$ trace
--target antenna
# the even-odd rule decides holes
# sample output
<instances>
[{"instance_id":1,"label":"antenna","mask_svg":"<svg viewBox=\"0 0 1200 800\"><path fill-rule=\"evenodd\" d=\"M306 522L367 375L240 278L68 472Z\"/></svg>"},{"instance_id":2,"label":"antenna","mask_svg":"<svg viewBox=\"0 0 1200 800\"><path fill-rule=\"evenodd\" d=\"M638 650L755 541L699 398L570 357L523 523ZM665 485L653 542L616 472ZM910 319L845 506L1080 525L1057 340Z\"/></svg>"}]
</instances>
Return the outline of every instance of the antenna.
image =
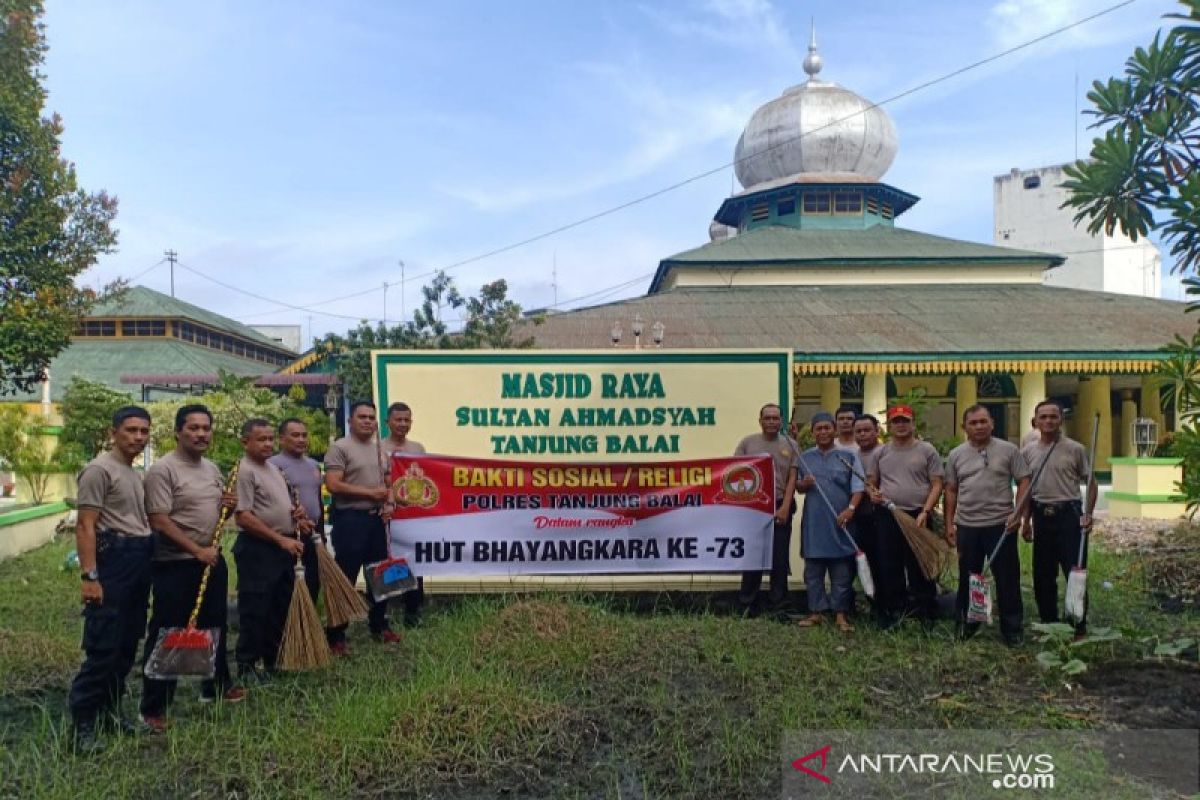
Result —
<instances>
[{"instance_id":1,"label":"antenna","mask_svg":"<svg viewBox=\"0 0 1200 800\"><path fill-rule=\"evenodd\" d=\"M1080 115L1079 108L1079 81L1078 68L1076 67L1074 78L1074 157L1077 162L1079 158L1079 119Z\"/></svg>"},{"instance_id":2,"label":"antenna","mask_svg":"<svg viewBox=\"0 0 1200 800\"><path fill-rule=\"evenodd\" d=\"M175 297L174 280L175 266L177 262L177 252L172 249L164 250L164 255L170 266L170 294L173 299Z\"/></svg>"},{"instance_id":3,"label":"antenna","mask_svg":"<svg viewBox=\"0 0 1200 800\"><path fill-rule=\"evenodd\" d=\"M557 270L557 255L555 250L552 256L552 280L551 284L553 289L553 306L551 307L557 308L558 304L558 293Z\"/></svg>"}]
</instances>

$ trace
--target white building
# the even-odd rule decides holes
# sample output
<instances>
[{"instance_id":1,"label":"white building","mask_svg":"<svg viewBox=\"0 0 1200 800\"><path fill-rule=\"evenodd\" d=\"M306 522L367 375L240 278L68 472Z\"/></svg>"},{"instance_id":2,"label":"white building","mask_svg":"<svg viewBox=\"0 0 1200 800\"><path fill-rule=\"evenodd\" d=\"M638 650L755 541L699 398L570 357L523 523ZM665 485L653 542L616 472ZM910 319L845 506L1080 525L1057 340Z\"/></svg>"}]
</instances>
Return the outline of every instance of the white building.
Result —
<instances>
[{"instance_id":1,"label":"white building","mask_svg":"<svg viewBox=\"0 0 1200 800\"><path fill-rule=\"evenodd\" d=\"M1062 184L1066 177L1062 164L1028 170L1015 169L994 179L994 241L996 245L1058 254L1066 258L1066 263L1045 272L1045 285L1158 298L1161 292L1161 255L1156 245L1143 238L1136 242L1116 229L1111 236L1089 234L1085 223L1076 228L1074 221L1075 210L1061 207L1068 195Z\"/></svg>"},{"instance_id":2,"label":"white building","mask_svg":"<svg viewBox=\"0 0 1200 800\"><path fill-rule=\"evenodd\" d=\"M284 325L249 325L250 328L291 350L298 353L302 350L302 329L300 325Z\"/></svg>"}]
</instances>

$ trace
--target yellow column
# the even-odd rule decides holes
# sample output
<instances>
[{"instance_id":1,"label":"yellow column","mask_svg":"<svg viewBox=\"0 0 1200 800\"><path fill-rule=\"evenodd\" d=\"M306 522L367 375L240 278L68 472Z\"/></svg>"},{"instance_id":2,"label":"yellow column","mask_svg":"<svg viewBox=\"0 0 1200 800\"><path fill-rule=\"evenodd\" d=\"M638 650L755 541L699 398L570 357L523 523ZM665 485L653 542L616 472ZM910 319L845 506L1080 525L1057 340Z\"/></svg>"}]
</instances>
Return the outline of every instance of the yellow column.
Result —
<instances>
[{"instance_id":1,"label":"yellow column","mask_svg":"<svg viewBox=\"0 0 1200 800\"><path fill-rule=\"evenodd\" d=\"M1087 447L1091 447L1091 435L1094 415L1098 412L1100 416L1099 435L1096 450L1096 469L1106 471L1110 469L1109 459L1112 455L1113 430L1111 408L1111 379L1104 375L1093 375L1088 378L1080 378L1078 413L1075 422L1076 438Z\"/></svg>"},{"instance_id":2,"label":"yellow column","mask_svg":"<svg viewBox=\"0 0 1200 800\"><path fill-rule=\"evenodd\" d=\"M961 428L961 420L965 409L977 403L977 381L975 375L961 374L956 377L955 414L955 425L959 430L960 436L965 439L965 433Z\"/></svg>"},{"instance_id":3,"label":"yellow column","mask_svg":"<svg viewBox=\"0 0 1200 800\"><path fill-rule=\"evenodd\" d=\"M830 413L834 413L841 403L841 398L840 389L841 385L840 378L836 377L826 377L821 379L821 390L820 399L822 410L826 411Z\"/></svg>"},{"instance_id":4,"label":"yellow column","mask_svg":"<svg viewBox=\"0 0 1200 800\"><path fill-rule=\"evenodd\" d=\"M1158 377L1152 374L1141 376L1141 393L1139 409L1140 416L1152 419L1157 422L1160 435L1166 432L1164 426L1164 419L1159 400L1159 392Z\"/></svg>"},{"instance_id":5,"label":"yellow column","mask_svg":"<svg viewBox=\"0 0 1200 800\"><path fill-rule=\"evenodd\" d=\"M1044 371L1030 371L1022 374L1020 380L1020 429L1016 436L1016 440L1020 441L1029 432L1031 421L1034 416L1037 403L1046 398L1046 377Z\"/></svg>"},{"instance_id":6,"label":"yellow column","mask_svg":"<svg viewBox=\"0 0 1200 800\"><path fill-rule=\"evenodd\" d=\"M1120 390L1121 398L1121 407L1119 423L1120 427L1121 456L1136 456L1136 446L1133 439L1133 424L1138 415L1138 409L1133 397L1133 391L1129 389Z\"/></svg>"},{"instance_id":7,"label":"yellow column","mask_svg":"<svg viewBox=\"0 0 1200 800\"><path fill-rule=\"evenodd\" d=\"M863 413L872 414L882 419L885 414L888 400L887 395L887 373L866 373L864 383Z\"/></svg>"}]
</instances>

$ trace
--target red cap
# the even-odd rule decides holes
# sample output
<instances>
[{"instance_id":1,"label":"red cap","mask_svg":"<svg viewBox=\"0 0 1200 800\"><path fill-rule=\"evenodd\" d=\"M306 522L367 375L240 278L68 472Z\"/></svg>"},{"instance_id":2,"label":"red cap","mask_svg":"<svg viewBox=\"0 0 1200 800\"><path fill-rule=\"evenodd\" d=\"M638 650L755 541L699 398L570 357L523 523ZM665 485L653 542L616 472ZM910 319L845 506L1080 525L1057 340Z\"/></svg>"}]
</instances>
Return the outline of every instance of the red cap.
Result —
<instances>
[{"instance_id":1,"label":"red cap","mask_svg":"<svg viewBox=\"0 0 1200 800\"><path fill-rule=\"evenodd\" d=\"M912 408L906 405L899 405L888 408L887 415L887 420L890 421L898 417L903 417L913 421L914 415Z\"/></svg>"}]
</instances>

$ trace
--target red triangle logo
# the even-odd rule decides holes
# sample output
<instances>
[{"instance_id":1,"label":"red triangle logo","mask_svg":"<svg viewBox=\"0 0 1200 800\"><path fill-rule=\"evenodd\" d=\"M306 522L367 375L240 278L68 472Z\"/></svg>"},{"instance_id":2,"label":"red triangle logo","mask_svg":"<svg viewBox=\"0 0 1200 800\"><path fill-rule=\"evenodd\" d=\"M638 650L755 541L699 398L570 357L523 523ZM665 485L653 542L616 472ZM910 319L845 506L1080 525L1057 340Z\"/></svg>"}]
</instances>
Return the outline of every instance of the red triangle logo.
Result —
<instances>
[{"instance_id":1,"label":"red triangle logo","mask_svg":"<svg viewBox=\"0 0 1200 800\"><path fill-rule=\"evenodd\" d=\"M809 776L819 780L827 784L831 783L831 779L822 773L805 766L805 763L816 758L820 758L820 769L824 770L826 766L831 746L828 745L820 749L799 758L792 762L792 767L797 770Z\"/></svg>"}]
</instances>

